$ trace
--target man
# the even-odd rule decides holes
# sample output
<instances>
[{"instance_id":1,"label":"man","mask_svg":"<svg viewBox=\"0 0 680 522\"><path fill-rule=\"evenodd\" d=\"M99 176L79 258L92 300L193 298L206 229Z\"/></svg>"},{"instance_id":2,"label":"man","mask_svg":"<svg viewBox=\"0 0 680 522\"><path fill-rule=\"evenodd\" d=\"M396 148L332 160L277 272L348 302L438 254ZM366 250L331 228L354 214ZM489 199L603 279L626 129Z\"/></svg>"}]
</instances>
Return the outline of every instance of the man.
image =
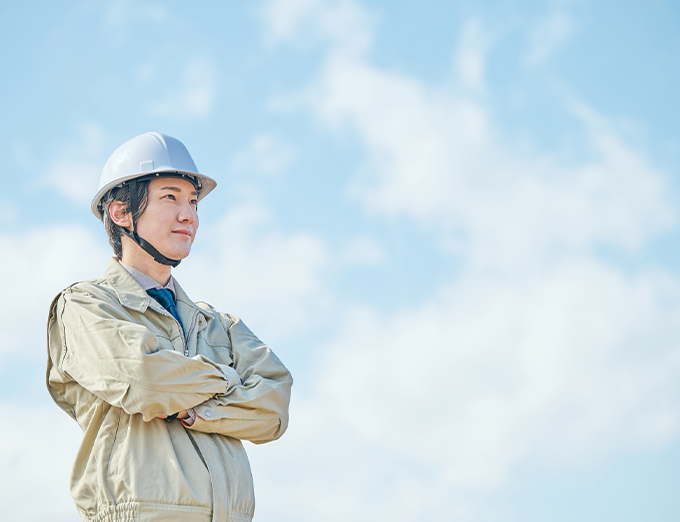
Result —
<instances>
[{"instance_id":1,"label":"man","mask_svg":"<svg viewBox=\"0 0 680 522\"><path fill-rule=\"evenodd\" d=\"M241 440L263 443L279 438L287 428L289 396L293 378L277 357L234 315L220 313L205 303L192 303L171 274L171 269L188 256L198 227L197 203L217 185L212 179L199 173L183 143L159 133L146 133L123 144L109 159L102 174L100 188L92 203L92 212L104 222L115 255L101 279L77 283L62 291L52 303L48 323L48 389L55 402L79 423L84 436L71 474L71 492L83 522L222 521L250 522L255 509L251 472Z\"/></svg>"}]
</instances>

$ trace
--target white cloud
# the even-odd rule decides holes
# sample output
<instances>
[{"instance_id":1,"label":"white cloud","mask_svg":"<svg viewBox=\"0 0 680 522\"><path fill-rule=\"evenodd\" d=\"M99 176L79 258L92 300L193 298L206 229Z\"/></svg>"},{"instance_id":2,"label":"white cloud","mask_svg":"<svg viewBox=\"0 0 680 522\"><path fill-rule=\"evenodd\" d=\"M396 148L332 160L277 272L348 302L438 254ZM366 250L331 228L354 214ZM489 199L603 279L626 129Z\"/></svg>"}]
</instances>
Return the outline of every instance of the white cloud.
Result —
<instances>
[{"instance_id":1,"label":"white cloud","mask_svg":"<svg viewBox=\"0 0 680 522\"><path fill-rule=\"evenodd\" d=\"M10 404L4 401L0 405L0 417L7 423L11 422L11 429L4 429L0 434L0 468L4 471L0 476L0 503L3 507L3 519L31 522L41 522L48 520L59 522L76 522L80 520L68 488L70 471L81 436L81 431L77 424L54 405L50 407L31 405L28 413L25 405Z\"/></svg>"},{"instance_id":2,"label":"white cloud","mask_svg":"<svg viewBox=\"0 0 680 522\"><path fill-rule=\"evenodd\" d=\"M57 188L61 193L78 202L84 203L91 200L97 189L98 172L102 167L95 162L88 163L64 158L59 160L53 164L48 173L50 184Z\"/></svg>"},{"instance_id":3,"label":"white cloud","mask_svg":"<svg viewBox=\"0 0 680 522\"><path fill-rule=\"evenodd\" d=\"M491 41L475 21L468 25L456 54L464 93L448 90L372 65L352 36L325 37L331 45L315 80L304 92L290 96L332 130L354 131L366 149L366 160L357 171L351 192L369 211L389 221L404 216L434 232L439 242L463 262L459 276L442 284L438 294L390 315L367 306L341 305L335 339L322 348L324 363L314 369L316 387L298 405L285 443L264 460L253 459L260 470L293 469L283 486L272 479L265 492L274 499L269 512L295 516L295 507L304 504L307 520L439 519L484 520L489 514L475 495L504 485L516 464L572 467L636 449L665 445L680 435L680 379L680 308L678 279L643 269L630 276L597 258L596 248L604 244L634 253L653 236L675 224L676 213L668 197L668 178L608 120L580 104L572 104L584 144L582 150L538 151L520 146L502 132L490 108L474 96L484 89L485 47ZM567 15L555 16L534 32L532 63L543 61L572 31ZM333 2L324 2L305 12L305 24L315 25L333 16Z\"/></svg>"},{"instance_id":4,"label":"white cloud","mask_svg":"<svg viewBox=\"0 0 680 522\"><path fill-rule=\"evenodd\" d=\"M170 17L166 8L158 4L149 4L145 5L127 0L113 0L99 7L103 10L102 17L102 26L110 45L115 48L122 48L127 45L130 40L130 33L136 30L136 27L142 27L146 30L150 29L148 24L161 25L167 23Z\"/></svg>"},{"instance_id":5,"label":"white cloud","mask_svg":"<svg viewBox=\"0 0 680 522\"><path fill-rule=\"evenodd\" d=\"M574 24L570 15L560 6L559 10L555 10L539 20L531 30L528 36L528 44L529 48L525 57L525 63L529 66L534 66L546 61L551 54L573 34L574 28Z\"/></svg>"},{"instance_id":6,"label":"white cloud","mask_svg":"<svg viewBox=\"0 0 680 522\"><path fill-rule=\"evenodd\" d=\"M233 159L232 167L239 172L244 172L250 175L257 174L268 176L277 175L288 169L297 158L297 151L278 136L270 134L261 134L254 137L246 148Z\"/></svg>"},{"instance_id":7,"label":"white cloud","mask_svg":"<svg viewBox=\"0 0 680 522\"><path fill-rule=\"evenodd\" d=\"M295 37L298 30L298 26L304 22L308 17L318 11L324 0L270 0L263 6L261 14L268 28L268 32L266 36L272 43L289 40Z\"/></svg>"},{"instance_id":8,"label":"white cloud","mask_svg":"<svg viewBox=\"0 0 680 522\"><path fill-rule=\"evenodd\" d=\"M341 264L350 265L355 265L376 266L385 263L387 259L387 254L384 249L375 238L367 236L354 237L350 243L349 243L340 257Z\"/></svg>"},{"instance_id":9,"label":"white cloud","mask_svg":"<svg viewBox=\"0 0 680 522\"><path fill-rule=\"evenodd\" d=\"M158 23L164 23L169 20L170 16L165 6L158 4L148 6L147 14L150 19Z\"/></svg>"},{"instance_id":10,"label":"white cloud","mask_svg":"<svg viewBox=\"0 0 680 522\"><path fill-rule=\"evenodd\" d=\"M0 302L0 330L4 331L0 343L0 367L12 360L36 360L42 362L46 360L46 326L49 304L59 291L75 281L97 277L101 275L111 254L106 244L105 233L102 228L101 237L95 237L86 227L56 225L43 228L30 229L16 234L0 233L0 250L4 254L0 258L0 271L3 275L3 290L6 296L12 296Z\"/></svg>"},{"instance_id":11,"label":"white cloud","mask_svg":"<svg viewBox=\"0 0 680 522\"><path fill-rule=\"evenodd\" d=\"M630 280L606 267L587 261L557 269L551 276L514 281L465 278L430 301L387 318L365 309L349 312L342 335L334 344L318 380L323 391L319 401L336 406L337 419L369 441L428 466L453 486L484 487L502 484L512 464L521 458L555 464L668 441L679 434L680 416L674 406L680 398L680 348L675 340L680 332L678 282L651 274ZM650 352L646 335L653 335L654 349Z\"/></svg>"},{"instance_id":12,"label":"white cloud","mask_svg":"<svg viewBox=\"0 0 680 522\"><path fill-rule=\"evenodd\" d=\"M213 62L206 58L194 58L187 61L182 69L180 77L170 83L178 86L169 91L161 100L150 104L147 109L150 115L182 120L190 119L204 119L211 115L214 107L217 90L217 70ZM142 77L148 73L141 69Z\"/></svg>"},{"instance_id":13,"label":"white cloud","mask_svg":"<svg viewBox=\"0 0 680 522\"><path fill-rule=\"evenodd\" d=\"M0 200L0 220L7 224L12 225L16 225L19 216L18 207L16 203L7 201Z\"/></svg>"},{"instance_id":14,"label":"white cloud","mask_svg":"<svg viewBox=\"0 0 680 522\"><path fill-rule=\"evenodd\" d=\"M80 123L78 130L79 137L76 142L62 144L60 153L47 168L46 172L41 181L77 203L88 203L96 193L101 172L103 167L102 156L106 151L107 137L105 132L99 125L92 123Z\"/></svg>"},{"instance_id":15,"label":"white cloud","mask_svg":"<svg viewBox=\"0 0 680 522\"><path fill-rule=\"evenodd\" d=\"M325 362L314 370L316 386L304 397L294 396L290 430L274 448L249 448L259 486L259 515L278 513L285 520L423 520L448 520L454 511L460 520L486 521L489 500L484 494L505 483L517 463L544 468L576 467L622 452L660 446L679 436L680 375L680 306L678 282L653 273L629 279L605 266L585 261L562 268L547 277L516 281L464 278L428 301L389 316L367 307L347 307L339 316L337 337L330 346L320 347ZM288 469L285 481L275 470Z\"/></svg>"},{"instance_id":16,"label":"white cloud","mask_svg":"<svg viewBox=\"0 0 680 522\"><path fill-rule=\"evenodd\" d=\"M119 48L124 46L128 40L128 25L131 18L131 11L133 7L129 0L115 0L106 7L103 17L104 26L107 30L107 35L112 46Z\"/></svg>"},{"instance_id":17,"label":"white cloud","mask_svg":"<svg viewBox=\"0 0 680 522\"><path fill-rule=\"evenodd\" d=\"M336 51L353 54L360 53L368 48L372 40L372 30L374 19L367 10L352 0L268 0L262 8L261 15L267 31L265 37L271 44L286 42L300 43L311 39L319 41L331 40L334 44Z\"/></svg>"},{"instance_id":18,"label":"white cloud","mask_svg":"<svg viewBox=\"0 0 680 522\"><path fill-rule=\"evenodd\" d=\"M489 45L489 38L484 34L478 21L470 21L463 30L462 41L456 55L456 63L461 82L464 87L473 91L479 91L484 89L484 68L485 64L484 55Z\"/></svg>"},{"instance_id":19,"label":"white cloud","mask_svg":"<svg viewBox=\"0 0 680 522\"><path fill-rule=\"evenodd\" d=\"M519 148L495 127L491 113L482 103L465 96L426 85L404 75L382 71L359 57L330 53L316 82L304 93L307 106L330 128L348 127L357 133L366 146L367 160L357 176L352 193L365 204L368 211L389 217L405 215L439 230L442 238L477 266L518 262L534 264L557 250L584 251L602 242L628 249L637 248L647 237L675 223L675 212L666 197L667 180L642 154L624 142L613 125L596 125L582 117L587 148L566 163L559 153L537 153Z\"/></svg>"},{"instance_id":20,"label":"white cloud","mask_svg":"<svg viewBox=\"0 0 680 522\"><path fill-rule=\"evenodd\" d=\"M36 170L36 164L30 144L25 141L14 141L12 144L12 148L14 159L21 168L27 171Z\"/></svg>"}]
</instances>

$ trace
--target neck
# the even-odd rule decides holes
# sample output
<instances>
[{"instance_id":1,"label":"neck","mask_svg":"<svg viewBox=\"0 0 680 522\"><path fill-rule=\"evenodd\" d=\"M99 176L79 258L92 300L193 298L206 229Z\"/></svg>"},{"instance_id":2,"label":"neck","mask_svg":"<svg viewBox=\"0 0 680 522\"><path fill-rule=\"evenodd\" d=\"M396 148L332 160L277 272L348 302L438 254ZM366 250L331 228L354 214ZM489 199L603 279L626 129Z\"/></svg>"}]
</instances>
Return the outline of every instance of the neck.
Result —
<instances>
[{"instance_id":1,"label":"neck","mask_svg":"<svg viewBox=\"0 0 680 522\"><path fill-rule=\"evenodd\" d=\"M146 252L133 241L123 235L122 239L123 249L121 261L127 265L147 275L162 286L167 284L171 276L171 267L157 262Z\"/></svg>"}]
</instances>

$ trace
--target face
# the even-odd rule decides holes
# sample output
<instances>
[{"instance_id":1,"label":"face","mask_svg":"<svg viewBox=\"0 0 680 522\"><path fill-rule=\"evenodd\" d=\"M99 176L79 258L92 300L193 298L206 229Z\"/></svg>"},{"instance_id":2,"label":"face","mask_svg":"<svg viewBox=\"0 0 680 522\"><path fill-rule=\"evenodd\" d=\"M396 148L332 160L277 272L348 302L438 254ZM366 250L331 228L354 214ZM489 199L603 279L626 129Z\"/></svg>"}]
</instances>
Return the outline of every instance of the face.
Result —
<instances>
[{"instance_id":1,"label":"face","mask_svg":"<svg viewBox=\"0 0 680 522\"><path fill-rule=\"evenodd\" d=\"M193 184L187 180L176 178L158 178L150 181L148 193L149 198L147 207L137 222L137 231L140 236L150 243L165 256L172 259L183 259L188 256L198 227L199 221L197 211L197 193Z\"/></svg>"}]
</instances>

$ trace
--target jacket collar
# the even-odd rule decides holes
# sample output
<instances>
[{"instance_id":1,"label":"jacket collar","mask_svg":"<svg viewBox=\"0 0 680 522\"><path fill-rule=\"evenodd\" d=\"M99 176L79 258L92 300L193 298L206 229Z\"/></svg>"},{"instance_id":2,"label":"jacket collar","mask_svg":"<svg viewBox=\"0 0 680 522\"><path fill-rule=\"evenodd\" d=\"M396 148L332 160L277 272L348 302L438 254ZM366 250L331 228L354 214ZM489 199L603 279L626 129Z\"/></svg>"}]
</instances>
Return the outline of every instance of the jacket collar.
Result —
<instances>
[{"instance_id":1,"label":"jacket collar","mask_svg":"<svg viewBox=\"0 0 680 522\"><path fill-rule=\"evenodd\" d=\"M114 256L110 260L104 273L104 277L109 283L115 292L121 305L129 309L144 313L149 306L151 301L150 297L146 292L120 264ZM173 277L174 286L177 300L193 309L203 312L187 295L178 283Z\"/></svg>"},{"instance_id":2,"label":"jacket collar","mask_svg":"<svg viewBox=\"0 0 680 522\"><path fill-rule=\"evenodd\" d=\"M104 276L115 292L120 302L124 307L140 312L145 312L149 305L151 299L148 295L127 271L123 268L115 257L110 259L105 271Z\"/></svg>"},{"instance_id":3,"label":"jacket collar","mask_svg":"<svg viewBox=\"0 0 680 522\"><path fill-rule=\"evenodd\" d=\"M187 295L183 290L175 278L171 276L173 280L174 289L177 303L181 302L202 311Z\"/></svg>"}]
</instances>

